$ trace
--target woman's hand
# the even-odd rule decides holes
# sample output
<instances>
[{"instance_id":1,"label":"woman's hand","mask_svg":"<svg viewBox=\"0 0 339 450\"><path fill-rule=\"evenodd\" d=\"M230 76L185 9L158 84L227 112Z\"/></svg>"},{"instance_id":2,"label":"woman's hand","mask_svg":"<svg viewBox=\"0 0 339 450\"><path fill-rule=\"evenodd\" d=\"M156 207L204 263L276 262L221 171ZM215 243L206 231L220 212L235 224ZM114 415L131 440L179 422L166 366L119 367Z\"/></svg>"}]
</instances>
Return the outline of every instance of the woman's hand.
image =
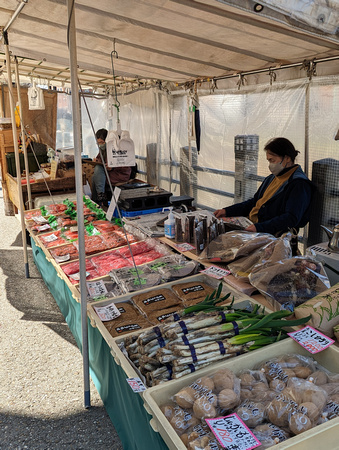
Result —
<instances>
[{"instance_id":1,"label":"woman's hand","mask_svg":"<svg viewBox=\"0 0 339 450\"><path fill-rule=\"evenodd\" d=\"M225 209L219 209L215 211L214 212L215 217L219 218L222 217L226 217L226 213Z\"/></svg>"},{"instance_id":2,"label":"woman's hand","mask_svg":"<svg viewBox=\"0 0 339 450\"><path fill-rule=\"evenodd\" d=\"M255 225L253 224L251 225L244 229L246 230L244 231L255 232L257 231Z\"/></svg>"}]
</instances>

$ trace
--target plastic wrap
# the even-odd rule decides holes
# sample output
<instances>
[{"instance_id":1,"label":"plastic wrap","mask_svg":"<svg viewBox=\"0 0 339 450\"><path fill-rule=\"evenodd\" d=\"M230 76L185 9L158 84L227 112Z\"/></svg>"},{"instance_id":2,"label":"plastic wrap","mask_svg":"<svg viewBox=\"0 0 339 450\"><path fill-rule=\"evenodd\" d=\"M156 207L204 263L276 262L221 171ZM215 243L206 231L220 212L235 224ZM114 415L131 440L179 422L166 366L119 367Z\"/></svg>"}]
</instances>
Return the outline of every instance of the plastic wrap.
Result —
<instances>
[{"instance_id":1,"label":"plastic wrap","mask_svg":"<svg viewBox=\"0 0 339 450\"><path fill-rule=\"evenodd\" d=\"M92 262L101 276L108 275L111 270L118 269L124 267L131 267L132 263L127 259L122 257L116 250L112 250L100 255L94 256L91 259Z\"/></svg>"},{"instance_id":2,"label":"plastic wrap","mask_svg":"<svg viewBox=\"0 0 339 450\"><path fill-rule=\"evenodd\" d=\"M254 268L249 276L250 283L263 294L275 310L288 309L293 311L295 307L314 297L330 287L329 281L323 269L321 263L310 257L295 257L274 263L268 262Z\"/></svg>"},{"instance_id":3,"label":"plastic wrap","mask_svg":"<svg viewBox=\"0 0 339 450\"><path fill-rule=\"evenodd\" d=\"M56 247L57 246L68 243L67 239L61 236L61 231L58 230L51 233L48 233L40 235L39 238L40 240L46 248Z\"/></svg>"},{"instance_id":4,"label":"plastic wrap","mask_svg":"<svg viewBox=\"0 0 339 450\"><path fill-rule=\"evenodd\" d=\"M107 247L101 235L95 235L93 236L86 236L84 237L85 243L85 253L88 255L95 253L101 252L107 250ZM74 244L77 248L78 250L79 244L77 240Z\"/></svg>"},{"instance_id":5,"label":"plastic wrap","mask_svg":"<svg viewBox=\"0 0 339 450\"><path fill-rule=\"evenodd\" d=\"M267 244L276 238L268 233L256 233L241 231L231 231L220 235L209 244L200 255L200 259L208 259L212 261L230 262L242 256L246 256L255 250Z\"/></svg>"},{"instance_id":6,"label":"plastic wrap","mask_svg":"<svg viewBox=\"0 0 339 450\"><path fill-rule=\"evenodd\" d=\"M58 263L63 262L70 260L78 259L79 256L78 251L74 244L70 243L72 244L61 245L61 246L50 249L50 252L53 257Z\"/></svg>"},{"instance_id":7,"label":"plastic wrap","mask_svg":"<svg viewBox=\"0 0 339 450\"><path fill-rule=\"evenodd\" d=\"M73 261L75 262L68 263L61 266L60 265L61 268L68 277L71 283L74 284L78 284L80 279L79 266L79 261ZM86 281L91 280L100 276L99 273L93 263L88 259L86 259Z\"/></svg>"},{"instance_id":8,"label":"plastic wrap","mask_svg":"<svg viewBox=\"0 0 339 450\"><path fill-rule=\"evenodd\" d=\"M268 262L272 263L281 260L287 259L292 257L292 253L289 236L282 238L277 238L262 247L255 250L247 256L242 257L229 264L228 267L232 274L237 278L247 281L250 274L255 266Z\"/></svg>"}]
</instances>

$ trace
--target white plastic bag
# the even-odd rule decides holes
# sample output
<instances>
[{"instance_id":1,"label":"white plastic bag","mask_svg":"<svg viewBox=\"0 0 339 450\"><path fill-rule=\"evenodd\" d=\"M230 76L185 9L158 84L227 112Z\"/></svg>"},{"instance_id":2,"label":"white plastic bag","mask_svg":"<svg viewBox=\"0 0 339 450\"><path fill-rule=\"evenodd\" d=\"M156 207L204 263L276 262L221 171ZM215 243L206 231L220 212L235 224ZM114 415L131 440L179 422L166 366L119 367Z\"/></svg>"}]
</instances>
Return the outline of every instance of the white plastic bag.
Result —
<instances>
[{"instance_id":1,"label":"white plastic bag","mask_svg":"<svg viewBox=\"0 0 339 450\"><path fill-rule=\"evenodd\" d=\"M44 98L43 91L41 88L37 87L36 88L35 81L32 86L28 88L28 96L29 110L44 110L45 108Z\"/></svg>"},{"instance_id":2,"label":"white plastic bag","mask_svg":"<svg viewBox=\"0 0 339 450\"><path fill-rule=\"evenodd\" d=\"M134 142L130 137L129 132L125 130L121 132L120 138L117 131L109 131L106 141L107 153L107 163L109 167L116 167L135 166L135 155Z\"/></svg>"}]
</instances>

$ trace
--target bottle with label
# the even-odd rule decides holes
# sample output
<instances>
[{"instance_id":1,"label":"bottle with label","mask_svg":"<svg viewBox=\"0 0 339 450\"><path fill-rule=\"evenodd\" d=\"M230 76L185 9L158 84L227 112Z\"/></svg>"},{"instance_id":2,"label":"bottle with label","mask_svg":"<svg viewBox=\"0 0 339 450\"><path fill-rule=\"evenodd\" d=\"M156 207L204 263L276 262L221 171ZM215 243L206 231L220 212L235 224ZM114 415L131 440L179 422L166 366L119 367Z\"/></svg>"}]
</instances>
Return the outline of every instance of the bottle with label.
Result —
<instances>
[{"instance_id":1,"label":"bottle with label","mask_svg":"<svg viewBox=\"0 0 339 450\"><path fill-rule=\"evenodd\" d=\"M175 219L172 211L173 207L168 207L170 208L164 208L163 211L167 209L171 210L170 211L167 219L164 223L164 231L165 237L172 239L176 238L175 237Z\"/></svg>"}]
</instances>

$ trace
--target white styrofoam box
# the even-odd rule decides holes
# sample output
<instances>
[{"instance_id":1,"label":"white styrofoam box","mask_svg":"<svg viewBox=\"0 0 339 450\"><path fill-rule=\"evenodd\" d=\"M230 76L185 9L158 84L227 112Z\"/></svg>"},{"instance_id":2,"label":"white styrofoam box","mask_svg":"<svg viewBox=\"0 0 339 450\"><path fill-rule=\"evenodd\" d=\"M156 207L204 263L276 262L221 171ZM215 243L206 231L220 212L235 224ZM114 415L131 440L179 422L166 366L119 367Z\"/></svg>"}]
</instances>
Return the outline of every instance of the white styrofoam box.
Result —
<instances>
[{"instance_id":1,"label":"white styrofoam box","mask_svg":"<svg viewBox=\"0 0 339 450\"><path fill-rule=\"evenodd\" d=\"M144 329L117 337L115 338L111 336L107 329L94 310L94 306L105 306L113 302L118 303L128 301L136 294L148 292L154 290L165 288L169 288L175 284L187 283L197 281L207 284L215 288L219 285L220 281L203 274L198 274L189 277L163 284L147 289L128 294L118 297L104 300L88 304L88 315L90 319L91 325L97 327L103 337L107 343L111 350L111 353L116 363L122 367L128 377L140 377L133 366L131 365L129 360L120 349L119 345L127 336L138 335L146 330ZM238 291L223 283L223 294L231 293L230 300L234 295L235 302L239 305L242 301L244 306L249 303L258 304L258 302Z\"/></svg>"},{"instance_id":2,"label":"white styrofoam box","mask_svg":"<svg viewBox=\"0 0 339 450\"><path fill-rule=\"evenodd\" d=\"M322 352L312 355L306 350L290 338L265 347L246 354L240 355L235 358L209 366L201 370L197 373L193 373L179 379L147 389L143 394L144 404L145 408L153 417L150 423L153 429L160 433L166 444L170 450L187 450L185 446L160 409L162 405L173 404L170 399L174 395L182 388L189 385L198 378L212 374L221 368L229 368L236 374L245 369L252 369L260 363L281 355L292 354L298 354L314 358L319 364L334 373L339 373L339 348L333 345ZM278 444L274 446L274 450L279 450L288 449L299 450L320 449L325 445L327 449L338 449L339 416L338 417Z\"/></svg>"}]
</instances>

